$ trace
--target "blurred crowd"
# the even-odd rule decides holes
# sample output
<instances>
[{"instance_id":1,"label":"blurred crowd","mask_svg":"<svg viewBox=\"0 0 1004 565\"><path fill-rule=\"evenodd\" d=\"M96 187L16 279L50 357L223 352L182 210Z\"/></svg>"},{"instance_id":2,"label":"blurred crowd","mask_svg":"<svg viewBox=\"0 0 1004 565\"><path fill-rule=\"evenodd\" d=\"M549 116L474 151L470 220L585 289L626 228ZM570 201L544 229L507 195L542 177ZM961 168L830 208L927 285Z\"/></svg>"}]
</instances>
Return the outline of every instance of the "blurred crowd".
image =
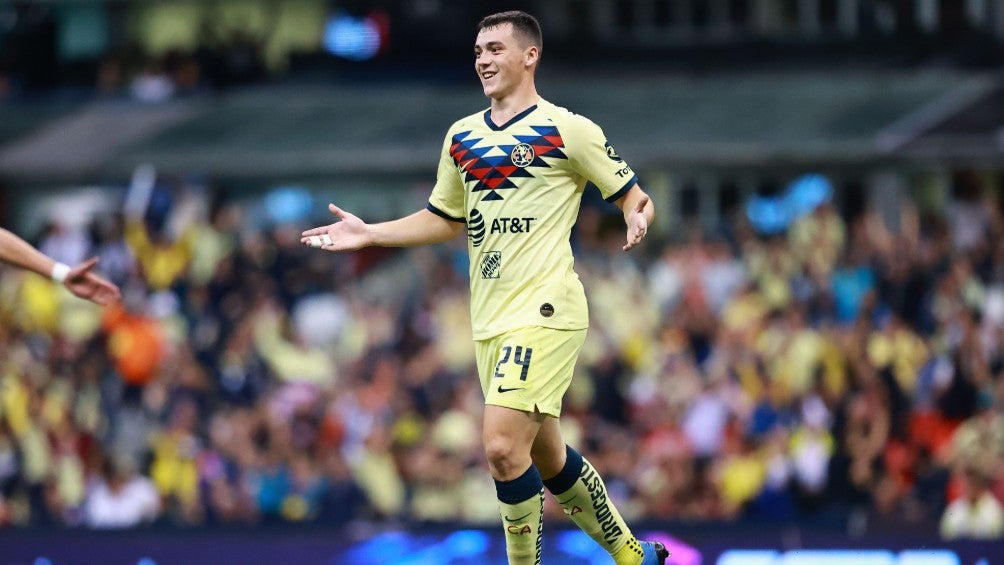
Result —
<instances>
[{"instance_id":1,"label":"blurred crowd","mask_svg":"<svg viewBox=\"0 0 1004 565\"><path fill-rule=\"evenodd\" d=\"M271 77L267 69L261 41L250 34L235 32L225 40L201 44L193 51L172 49L161 55L149 54L138 44L128 44L107 53L92 65L79 64L79 69L63 72L71 77L81 73L87 76L77 80L86 90L88 96L103 100L131 100L143 103L159 103L195 95L221 91L238 86L262 83ZM19 50L12 49L7 53L0 53L0 103L6 98L29 100L39 92L57 87L55 74L59 69L53 65L50 75L38 77L41 72L32 59L25 61L18 57Z\"/></svg>"},{"instance_id":2,"label":"blurred crowd","mask_svg":"<svg viewBox=\"0 0 1004 565\"><path fill-rule=\"evenodd\" d=\"M178 98L240 86L264 82L269 76L266 68L262 41L251 34L235 31L226 40L204 41L192 53L173 48L161 56L146 55L140 46L130 44L103 57L98 65L95 80L97 95L102 98L126 98L145 103L159 103Z\"/></svg>"},{"instance_id":3,"label":"blurred crowd","mask_svg":"<svg viewBox=\"0 0 1004 565\"><path fill-rule=\"evenodd\" d=\"M499 515L480 440L481 393L475 373L468 309L466 240L406 251L373 249L338 256L301 246L298 233L319 221L251 222L245 206L221 196L202 198L158 186L144 204L97 217L85 228L71 229L54 222L34 243L68 265L96 253L102 273L123 287L123 303L103 310L71 297L40 277L5 268L0 278L0 525L49 525L112 528L151 524L192 525L395 520L495 525ZM1004 204L1000 187L985 188L961 173L946 208L929 210L906 201L895 218L869 210L849 216L827 201L770 237L757 233L741 214L728 218L720 234L691 229L679 242L650 237L638 253L623 254L623 222L613 207L584 205L573 239L579 271L591 303L591 329L562 411L565 439L594 463L627 520L799 521L836 516L859 528L878 521L938 526L944 538L1004 536ZM549 500L549 515L561 517L561 508Z\"/></svg>"}]
</instances>

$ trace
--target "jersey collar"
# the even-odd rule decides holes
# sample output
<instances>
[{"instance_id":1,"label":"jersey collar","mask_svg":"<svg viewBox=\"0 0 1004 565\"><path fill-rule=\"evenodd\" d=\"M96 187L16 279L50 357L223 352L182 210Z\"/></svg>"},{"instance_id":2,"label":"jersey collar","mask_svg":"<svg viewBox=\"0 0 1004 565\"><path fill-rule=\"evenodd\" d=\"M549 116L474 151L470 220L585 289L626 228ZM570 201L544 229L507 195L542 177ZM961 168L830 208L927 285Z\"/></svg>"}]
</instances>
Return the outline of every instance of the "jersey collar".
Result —
<instances>
[{"instance_id":1,"label":"jersey collar","mask_svg":"<svg viewBox=\"0 0 1004 565\"><path fill-rule=\"evenodd\" d=\"M534 111L539 106L535 104L516 115L501 126L496 125L491 118L491 112L490 108L484 112L484 119L487 126L494 131L500 131L505 129L509 126L525 117Z\"/></svg>"}]
</instances>

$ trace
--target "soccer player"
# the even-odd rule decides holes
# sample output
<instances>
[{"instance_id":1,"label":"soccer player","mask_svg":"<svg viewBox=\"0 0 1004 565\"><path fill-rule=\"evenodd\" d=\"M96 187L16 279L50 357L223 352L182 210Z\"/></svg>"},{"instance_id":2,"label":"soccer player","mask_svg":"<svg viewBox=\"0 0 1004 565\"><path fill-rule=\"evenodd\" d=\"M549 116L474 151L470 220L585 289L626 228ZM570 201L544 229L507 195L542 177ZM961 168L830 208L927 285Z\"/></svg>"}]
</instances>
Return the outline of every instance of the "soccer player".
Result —
<instances>
[{"instance_id":1,"label":"soccer player","mask_svg":"<svg viewBox=\"0 0 1004 565\"><path fill-rule=\"evenodd\" d=\"M626 225L625 252L640 243L654 218L654 206L638 184L636 175L607 142L601 129L589 120L540 98L533 80L543 45L538 20L525 12L513 11L486 16L479 24L474 48L475 69L491 107L455 122L445 136L437 178L426 209L390 222L370 224L330 203L328 208L340 221L303 232L303 243L331 251L353 250L368 246L413 246L448 241L466 227L469 240L472 321L478 369L486 404L483 425L484 450L495 482L510 564L540 563L544 487L552 493L573 521L610 553L617 565L663 564L669 553L659 542L639 542L620 516L594 467L562 439L558 422L563 394L569 386L589 321L583 286L575 272L569 239L587 180L595 183L605 198L622 209Z\"/></svg>"},{"instance_id":2,"label":"soccer player","mask_svg":"<svg viewBox=\"0 0 1004 565\"><path fill-rule=\"evenodd\" d=\"M55 261L38 250L16 235L0 227L0 260L51 278L55 281L62 284L75 295L101 305L105 305L120 298L120 292L117 286L92 272L98 261L97 256L73 267Z\"/></svg>"}]
</instances>

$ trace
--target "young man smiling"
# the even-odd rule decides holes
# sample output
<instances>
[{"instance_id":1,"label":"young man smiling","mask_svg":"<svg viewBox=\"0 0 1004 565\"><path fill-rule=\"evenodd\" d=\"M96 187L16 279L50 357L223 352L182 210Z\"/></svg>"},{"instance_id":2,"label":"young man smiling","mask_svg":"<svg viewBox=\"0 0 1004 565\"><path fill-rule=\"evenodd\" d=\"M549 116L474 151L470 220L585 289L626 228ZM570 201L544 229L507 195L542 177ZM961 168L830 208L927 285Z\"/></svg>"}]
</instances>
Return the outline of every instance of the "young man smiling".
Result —
<instances>
[{"instance_id":1,"label":"young man smiling","mask_svg":"<svg viewBox=\"0 0 1004 565\"><path fill-rule=\"evenodd\" d=\"M485 400L483 439L488 463L495 481L510 564L540 563L544 489L549 489L573 521L611 554L617 565L662 564L669 554L659 542L639 542L620 516L593 466L562 440L558 417L589 322L584 290L574 270L569 238L587 181L593 182L607 200L622 208L626 225L625 252L640 243L654 218L654 207L629 166L618 156L595 124L539 97L533 80L543 45L538 20L525 12L512 11L486 16L479 24L474 50L475 69L491 107L453 123L445 137L435 186L426 209L397 220L371 225L329 203L329 209L341 221L303 232L303 243L331 251L355 250L367 246L411 246L448 241L466 226L469 242L472 316L477 364Z\"/></svg>"}]
</instances>

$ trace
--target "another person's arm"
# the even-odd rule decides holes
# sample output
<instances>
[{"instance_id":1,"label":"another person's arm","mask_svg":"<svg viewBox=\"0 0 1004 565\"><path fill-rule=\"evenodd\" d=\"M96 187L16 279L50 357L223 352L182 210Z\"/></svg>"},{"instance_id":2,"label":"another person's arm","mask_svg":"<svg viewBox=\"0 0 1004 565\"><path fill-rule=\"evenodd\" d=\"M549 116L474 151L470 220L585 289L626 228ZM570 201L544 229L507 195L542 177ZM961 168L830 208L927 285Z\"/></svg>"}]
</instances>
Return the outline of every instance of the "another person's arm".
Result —
<instances>
[{"instance_id":1,"label":"another person's arm","mask_svg":"<svg viewBox=\"0 0 1004 565\"><path fill-rule=\"evenodd\" d=\"M350 251L370 246L393 247L408 247L445 242L455 237L466 224L460 222L448 220L426 209L396 220L374 224L367 224L356 216L332 204L328 204L329 210L340 220L332 224L307 230L302 233L301 242L330 251Z\"/></svg>"},{"instance_id":2,"label":"another person's arm","mask_svg":"<svg viewBox=\"0 0 1004 565\"><path fill-rule=\"evenodd\" d=\"M0 260L52 279L63 284L75 295L101 305L107 304L120 298L119 288L91 271L98 264L98 258L94 257L73 267L55 261L39 251L18 236L0 227Z\"/></svg>"}]
</instances>

